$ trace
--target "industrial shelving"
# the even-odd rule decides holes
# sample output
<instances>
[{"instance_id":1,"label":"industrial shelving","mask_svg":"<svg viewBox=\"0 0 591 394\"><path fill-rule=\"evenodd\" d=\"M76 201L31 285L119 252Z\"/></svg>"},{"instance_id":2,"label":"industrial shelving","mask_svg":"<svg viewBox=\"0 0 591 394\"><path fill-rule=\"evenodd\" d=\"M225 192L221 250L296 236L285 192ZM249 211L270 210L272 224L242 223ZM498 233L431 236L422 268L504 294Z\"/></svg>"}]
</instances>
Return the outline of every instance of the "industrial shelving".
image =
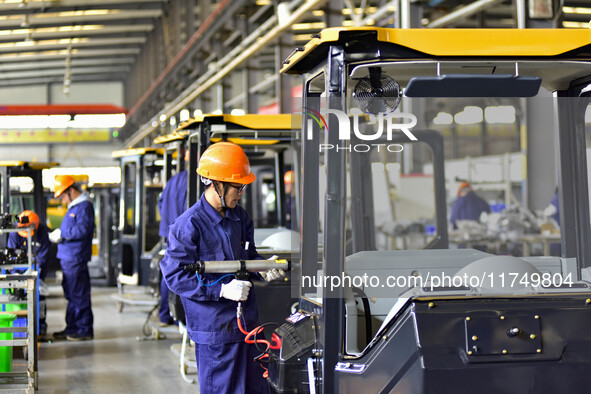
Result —
<instances>
[{"instance_id":1,"label":"industrial shelving","mask_svg":"<svg viewBox=\"0 0 591 394\"><path fill-rule=\"evenodd\" d=\"M0 346L15 347L25 347L24 355L27 362L24 370L17 365L13 365L16 369L9 372L0 372L0 391L15 392L32 392L38 388L38 359L37 348L38 302L37 293L38 281L37 272L32 270L33 266L32 241L32 228L5 228L0 230L0 234L21 231L27 231L27 264L5 264L1 266L3 274L0 275L0 288L3 292L0 296L0 305L11 304L27 304L26 310L8 311L0 311L2 315L13 314L19 317L26 317L26 327L0 327L0 333L25 333L24 338L17 338L0 340ZM26 294L26 301L12 301L7 293L8 289L23 289ZM4 274L8 270L17 268L28 268L25 274Z\"/></svg>"}]
</instances>

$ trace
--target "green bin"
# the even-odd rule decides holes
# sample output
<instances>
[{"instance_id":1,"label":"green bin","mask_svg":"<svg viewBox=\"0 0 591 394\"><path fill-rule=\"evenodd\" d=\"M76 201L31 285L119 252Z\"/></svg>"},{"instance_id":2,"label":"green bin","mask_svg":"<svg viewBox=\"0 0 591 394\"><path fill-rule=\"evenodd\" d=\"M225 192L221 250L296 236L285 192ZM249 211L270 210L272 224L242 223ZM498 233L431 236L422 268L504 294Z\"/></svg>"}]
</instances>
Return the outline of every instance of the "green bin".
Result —
<instances>
[{"instance_id":1,"label":"green bin","mask_svg":"<svg viewBox=\"0 0 591 394\"><path fill-rule=\"evenodd\" d=\"M5 309L7 312L11 312L25 310L27 309L27 303L16 303L14 304L5 304ZM13 323L12 327L27 327L27 316L17 316ZM26 338L26 333L22 332L13 333L13 339L20 338Z\"/></svg>"},{"instance_id":2,"label":"green bin","mask_svg":"<svg viewBox=\"0 0 591 394\"><path fill-rule=\"evenodd\" d=\"M0 346L0 372L11 372L12 364L12 346ZM13 326L13 322L16 318L16 314L0 314L0 328L9 328ZM0 340L13 340L13 333L0 333Z\"/></svg>"}]
</instances>

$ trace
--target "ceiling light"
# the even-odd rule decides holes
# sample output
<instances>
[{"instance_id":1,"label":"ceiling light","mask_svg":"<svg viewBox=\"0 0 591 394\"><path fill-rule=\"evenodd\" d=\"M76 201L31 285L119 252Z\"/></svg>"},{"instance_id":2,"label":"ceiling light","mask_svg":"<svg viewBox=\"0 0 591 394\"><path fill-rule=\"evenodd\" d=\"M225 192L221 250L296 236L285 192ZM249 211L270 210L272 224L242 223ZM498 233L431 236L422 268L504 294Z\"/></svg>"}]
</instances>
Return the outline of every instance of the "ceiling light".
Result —
<instances>
[{"instance_id":1,"label":"ceiling light","mask_svg":"<svg viewBox=\"0 0 591 394\"><path fill-rule=\"evenodd\" d=\"M310 23L296 23L291 26L292 30L300 30L319 29L324 29L327 25L323 22L312 22Z\"/></svg>"},{"instance_id":2,"label":"ceiling light","mask_svg":"<svg viewBox=\"0 0 591 394\"><path fill-rule=\"evenodd\" d=\"M516 117L516 112L515 107L511 106L489 106L485 108L484 116L487 123L505 123L510 124L515 123Z\"/></svg>"},{"instance_id":3,"label":"ceiling light","mask_svg":"<svg viewBox=\"0 0 591 394\"><path fill-rule=\"evenodd\" d=\"M435 118L432 120L433 124L446 125L450 125L453 121L453 117L451 114L444 112L439 112Z\"/></svg>"},{"instance_id":4,"label":"ceiling light","mask_svg":"<svg viewBox=\"0 0 591 394\"><path fill-rule=\"evenodd\" d=\"M190 117L190 113L188 109L184 109L180 111L179 117L179 121L182 122L183 122L189 119Z\"/></svg>"},{"instance_id":5,"label":"ceiling light","mask_svg":"<svg viewBox=\"0 0 591 394\"><path fill-rule=\"evenodd\" d=\"M590 23L588 22L581 22L567 21L563 21L561 25L565 28L588 28L590 27Z\"/></svg>"},{"instance_id":6,"label":"ceiling light","mask_svg":"<svg viewBox=\"0 0 591 394\"><path fill-rule=\"evenodd\" d=\"M482 108L474 106L466 106L462 112L455 114L454 119L457 124L475 124L483 122L483 112Z\"/></svg>"},{"instance_id":7,"label":"ceiling light","mask_svg":"<svg viewBox=\"0 0 591 394\"><path fill-rule=\"evenodd\" d=\"M591 8L583 7L568 7L566 6L561 8L564 13L573 14L591 14Z\"/></svg>"}]
</instances>

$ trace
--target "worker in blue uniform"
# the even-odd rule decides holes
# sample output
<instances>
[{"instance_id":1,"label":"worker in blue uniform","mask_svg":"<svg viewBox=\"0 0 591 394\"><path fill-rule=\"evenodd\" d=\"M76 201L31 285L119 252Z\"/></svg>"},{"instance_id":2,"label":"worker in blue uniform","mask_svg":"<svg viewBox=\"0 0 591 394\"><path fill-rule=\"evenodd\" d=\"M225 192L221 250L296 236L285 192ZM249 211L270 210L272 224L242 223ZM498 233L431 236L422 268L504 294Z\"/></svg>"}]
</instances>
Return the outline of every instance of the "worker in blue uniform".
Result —
<instances>
[{"instance_id":1,"label":"worker in blue uniform","mask_svg":"<svg viewBox=\"0 0 591 394\"><path fill-rule=\"evenodd\" d=\"M199 275L182 269L198 260L217 261L261 258L255 247L253 222L245 211L238 203L246 186L255 180L255 176L250 170L250 164L242 148L229 142L220 142L210 146L202 155L197 171L206 187L205 191L197 202L184 213L170 226L168 247L161 263L163 276L170 289L181 297L185 311L189 336L195 343L200 393L268 393L268 385L262 377L263 369L252 360L259 354L254 345L244 343L244 337L237 325L237 303L241 301L243 310L243 323L248 331L257 327L258 317L256 297L250 281L235 279L232 275L212 274ZM282 276L277 270L270 270L261 274L266 281L276 279ZM259 275L251 274L249 279L258 279Z\"/></svg>"},{"instance_id":2,"label":"worker in blue uniform","mask_svg":"<svg viewBox=\"0 0 591 394\"><path fill-rule=\"evenodd\" d=\"M544 211L545 215L550 217L556 221L556 224L560 226L560 221L559 200L559 196L558 191L556 191L552 199L549 204L549 205Z\"/></svg>"},{"instance_id":3,"label":"worker in blue uniform","mask_svg":"<svg viewBox=\"0 0 591 394\"><path fill-rule=\"evenodd\" d=\"M49 250L51 244L49 238L49 230L45 224L41 223L38 215L34 212L29 210L25 210L18 215L18 228L32 227L31 233L32 241L31 248L36 260L38 275L40 281L39 308L39 335L44 336L47 330L46 315L46 299L47 293L43 294L44 282L47 275L49 263ZM22 249L27 250L28 231L22 230L23 231L13 232L9 234L7 245L9 248Z\"/></svg>"},{"instance_id":4,"label":"worker in blue uniform","mask_svg":"<svg viewBox=\"0 0 591 394\"><path fill-rule=\"evenodd\" d=\"M491 209L488 203L476 194L473 190L470 184L466 182L462 182L458 188L457 198L452 207L450 220L454 229L457 229L457 220L473 220L478 221L482 212L490 213Z\"/></svg>"},{"instance_id":5,"label":"worker in blue uniform","mask_svg":"<svg viewBox=\"0 0 591 394\"><path fill-rule=\"evenodd\" d=\"M187 209L187 171L183 170L174 175L167 181L165 186L158 201L158 207L161 217L159 229L159 235L165 239L168 237L168 230L171 223ZM170 310L168 301L169 291L165 281L161 279L160 288L159 322L163 325L173 324L174 321L170 314ZM186 154L185 162L188 156Z\"/></svg>"},{"instance_id":6,"label":"worker in blue uniform","mask_svg":"<svg viewBox=\"0 0 591 394\"><path fill-rule=\"evenodd\" d=\"M92 241L95 224L93 204L89 194L80 190L71 176L65 175L59 175L55 177L54 190L54 198L60 198L66 203L68 208L60 227L49 234L50 241L58 244L57 257L60 261L63 274L62 286L64 295L68 302L66 313L66 328L62 331L53 333L54 339L64 339L76 341L92 339L94 335L93 328L93 315L91 305L91 287L89 271L87 264L91 259L92 249Z\"/></svg>"}]
</instances>

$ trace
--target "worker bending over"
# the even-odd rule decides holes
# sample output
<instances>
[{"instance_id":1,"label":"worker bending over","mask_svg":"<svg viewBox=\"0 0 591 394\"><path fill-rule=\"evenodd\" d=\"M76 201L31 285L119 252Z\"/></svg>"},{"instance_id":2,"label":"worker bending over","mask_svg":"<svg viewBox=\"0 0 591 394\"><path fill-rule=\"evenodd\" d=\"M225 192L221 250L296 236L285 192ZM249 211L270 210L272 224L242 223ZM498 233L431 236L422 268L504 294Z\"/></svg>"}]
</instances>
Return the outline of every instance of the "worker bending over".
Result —
<instances>
[{"instance_id":1,"label":"worker bending over","mask_svg":"<svg viewBox=\"0 0 591 394\"><path fill-rule=\"evenodd\" d=\"M450 220L454 229L458 229L457 220L473 220L478 221L482 212L490 213L491 209L488 203L476 194L473 190L470 184L466 182L462 182L458 189L457 198L452 207Z\"/></svg>"},{"instance_id":2,"label":"worker bending over","mask_svg":"<svg viewBox=\"0 0 591 394\"><path fill-rule=\"evenodd\" d=\"M39 333L42 337L46 335L47 328L46 317L46 305L47 287L44 282L47 275L49 263L49 248L50 250L49 230L45 224L41 223L38 215L34 212L29 210L25 210L18 215L18 228L34 226L31 232L32 242L32 252L36 259L36 263L40 282L39 289ZM22 230L17 232L13 232L9 234L7 245L9 248L22 249L27 249L28 231Z\"/></svg>"}]
</instances>

